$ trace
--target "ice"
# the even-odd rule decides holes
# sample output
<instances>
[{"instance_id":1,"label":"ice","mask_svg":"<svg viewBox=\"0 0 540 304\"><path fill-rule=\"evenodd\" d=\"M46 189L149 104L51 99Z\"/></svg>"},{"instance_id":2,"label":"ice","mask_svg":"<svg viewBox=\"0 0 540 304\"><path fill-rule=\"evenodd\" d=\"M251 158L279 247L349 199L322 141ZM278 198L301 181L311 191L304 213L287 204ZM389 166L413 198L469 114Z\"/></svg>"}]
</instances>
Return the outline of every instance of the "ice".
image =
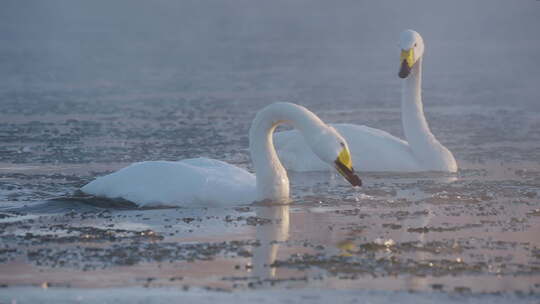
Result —
<instances>
[{"instance_id":1,"label":"ice","mask_svg":"<svg viewBox=\"0 0 540 304\"><path fill-rule=\"evenodd\" d=\"M383 303L423 304L432 303L466 303L470 304L491 303L495 304L504 303L532 303L539 299L531 295L478 295L470 298L464 295L450 295L438 292L428 293L349 291L312 289L280 291L276 290L258 291L248 291L231 293L202 290L196 290L183 291L178 289L164 288L118 288L96 289L54 288L14 288L4 289L0 296L0 300L13 303L32 303L36 302L73 303L168 303L177 302L199 304L221 303L225 304L232 303L322 303L370 303L374 304Z\"/></svg>"}]
</instances>

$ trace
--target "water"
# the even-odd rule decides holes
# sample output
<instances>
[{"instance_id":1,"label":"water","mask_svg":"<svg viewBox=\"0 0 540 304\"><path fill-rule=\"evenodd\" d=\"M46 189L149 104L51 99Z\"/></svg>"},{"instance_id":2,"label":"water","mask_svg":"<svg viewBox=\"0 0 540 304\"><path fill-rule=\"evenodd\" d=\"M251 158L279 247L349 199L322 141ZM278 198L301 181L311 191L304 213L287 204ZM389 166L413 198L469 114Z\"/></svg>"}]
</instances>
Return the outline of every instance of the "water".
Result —
<instances>
[{"instance_id":1,"label":"water","mask_svg":"<svg viewBox=\"0 0 540 304\"><path fill-rule=\"evenodd\" d=\"M0 285L99 288L103 287L194 286L228 290L306 288L444 291L453 293L520 292L539 294L540 282L540 109L537 85L540 81L539 5L537 1L483 1L434 4L422 0L409 3L344 3L338 6L312 1L281 2L271 4L200 2L59 3L7 2L1 12L0 51ZM274 101L292 101L308 107L326 121L365 124L403 137L400 120L397 40L401 30L411 27L422 34L426 44L423 93L426 115L433 133L456 157L461 170L455 175L360 173L366 186L352 190L338 175L327 173L291 174L293 202L290 206L238 206L234 208L137 210L96 206L94 202L49 200L67 196L92 179L139 160L174 160L199 156L217 158L250 170L247 136L249 125L257 110Z\"/></svg>"}]
</instances>

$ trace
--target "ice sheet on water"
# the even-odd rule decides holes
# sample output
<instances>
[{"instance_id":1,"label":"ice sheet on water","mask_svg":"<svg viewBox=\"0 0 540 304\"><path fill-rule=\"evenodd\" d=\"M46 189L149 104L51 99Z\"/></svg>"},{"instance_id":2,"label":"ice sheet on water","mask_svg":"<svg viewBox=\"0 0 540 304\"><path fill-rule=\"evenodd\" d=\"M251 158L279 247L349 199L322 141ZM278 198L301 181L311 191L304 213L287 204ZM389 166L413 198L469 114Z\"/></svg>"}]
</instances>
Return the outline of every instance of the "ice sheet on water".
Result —
<instances>
[{"instance_id":1,"label":"ice sheet on water","mask_svg":"<svg viewBox=\"0 0 540 304\"><path fill-rule=\"evenodd\" d=\"M52 287L48 288L46 284L41 288L4 288L0 296L0 300L7 302L28 303L38 302L71 303L75 302L88 303L102 303L106 302L123 303L170 303L177 302L199 304L212 304L217 302L221 304L282 303L321 303L361 303L384 304L389 303L412 304L429 304L433 303L444 304L457 303L480 304L533 303L539 299L532 295L518 295L512 294L492 295L488 294L469 297L436 292L426 293L363 291L345 291L322 289L289 290L285 292L276 290L264 290L236 292L232 293L194 289L187 291L165 288L125 288L85 289Z\"/></svg>"}]
</instances>

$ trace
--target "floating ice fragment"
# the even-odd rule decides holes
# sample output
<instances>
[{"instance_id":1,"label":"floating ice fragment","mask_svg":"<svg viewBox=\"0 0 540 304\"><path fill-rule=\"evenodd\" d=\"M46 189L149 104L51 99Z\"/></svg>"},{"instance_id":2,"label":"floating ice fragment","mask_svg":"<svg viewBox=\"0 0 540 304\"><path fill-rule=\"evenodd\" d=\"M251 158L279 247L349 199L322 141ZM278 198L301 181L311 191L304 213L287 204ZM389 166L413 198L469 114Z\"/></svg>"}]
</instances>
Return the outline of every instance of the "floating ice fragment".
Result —
<instances>
[{"instance_id":1,"label":"floating ice fragment","mask_svg":"<svg viewBox=\"0 0 540 304\"><path fill-rule=\"evenodd\" d=\"M377 238L374 241L374 243L378 245L382 245L388 247L394 246L395 245L395 241L391 239Z\"/></svg>"}]
</instances>

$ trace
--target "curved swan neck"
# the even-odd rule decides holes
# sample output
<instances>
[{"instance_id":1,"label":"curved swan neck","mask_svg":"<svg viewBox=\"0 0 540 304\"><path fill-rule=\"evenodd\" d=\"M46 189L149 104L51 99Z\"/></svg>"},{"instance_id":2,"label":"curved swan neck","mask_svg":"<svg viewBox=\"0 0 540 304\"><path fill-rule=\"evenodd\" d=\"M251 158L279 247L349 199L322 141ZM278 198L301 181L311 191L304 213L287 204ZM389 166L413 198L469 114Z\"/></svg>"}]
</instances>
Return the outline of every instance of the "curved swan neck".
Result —
<instances>
[{"instance_id":1,"label":"curved swan neck","mask_svg":"<svg viewBox=\"0 0 540 304\"><path fill-rule=\"evenodd\" d=\"M250 152L256 175L257 193L257 200L285 200L289 198L289 182L287 174L278 157L273 144L273 133L276 127L283 123L290 123L303 134L314 128L324 125L324 123L315 115L303 107L289 103L274 103L264 108L258 112L252 123L249 134L250 148Z\"/></svg>"},{"instance_id":2,"label":"curved swan neck","mask_svg":"<svg viewBox=\"0 0 540 304\"><path fill-rule=\"evenodd\" d=\"M431 170L453 172L457 171L457 164L451 152L439 142L431 132L424 114L421 94L422 92L421 86L422 80L422 58L420 58L413 68L410 75L402 81L402 117L403 129L410 148L419 165L425 169Z\"/></svg>"},{"instance_id":3,"label":"curved swan neck","mask_svg":"<svg viewBox=\"0 0 540 304\"><path fill-rule=\"evenodd\" d=\"M402 101L401 105L402 109L402 120L404 133L409 145L415 154L421 153L433 145L434 137L430 130L424 114L421 92L422 93L421 85L422 83L422 58L420 58L413 68L410 75L402 81Z\"/></svg>"}]
</instances>

